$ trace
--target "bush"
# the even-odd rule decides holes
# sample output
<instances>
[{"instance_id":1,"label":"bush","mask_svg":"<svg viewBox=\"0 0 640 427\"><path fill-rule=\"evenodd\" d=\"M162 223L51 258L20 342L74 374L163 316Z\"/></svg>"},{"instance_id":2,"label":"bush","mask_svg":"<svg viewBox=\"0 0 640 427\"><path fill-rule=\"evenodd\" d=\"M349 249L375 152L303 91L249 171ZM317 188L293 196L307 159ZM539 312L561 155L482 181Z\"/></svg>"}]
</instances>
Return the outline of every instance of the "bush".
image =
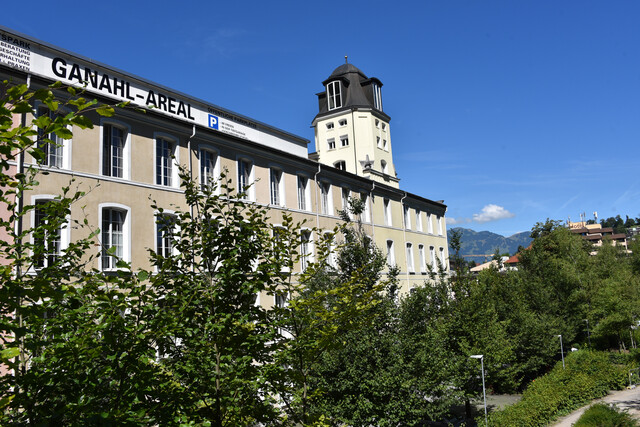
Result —
<instances>
[{"instance_id":1,"label":"bush","mask_svg":"<svg viewBox=\"0 0 640 427\"><path fill-rule=\"evenodd\" d=\"M604 396L611 389L622 389L626 383L627 375L626 370L622 367L611 363L606 353L589 351L579 351L570 354L565 358L566 369L562 369L562 365L559 361L551 372L533 381L524 393L520 402L490 415L490 424L497 426L541 426L546 425L555 418L565 414L587 403L593 399Z\"/></svg>"},{"instance_id":2,"label":"bush","mask_svg":"<svg viewBox=\"0 0 640 427\"><path fill-rule=\"evenodd\" d=\"M633 427L638 425L631 417L628 413L620 411L616 408L603 403L599 403L589 407L574 425L576 427Z\"/></svg>"}]
</instances>

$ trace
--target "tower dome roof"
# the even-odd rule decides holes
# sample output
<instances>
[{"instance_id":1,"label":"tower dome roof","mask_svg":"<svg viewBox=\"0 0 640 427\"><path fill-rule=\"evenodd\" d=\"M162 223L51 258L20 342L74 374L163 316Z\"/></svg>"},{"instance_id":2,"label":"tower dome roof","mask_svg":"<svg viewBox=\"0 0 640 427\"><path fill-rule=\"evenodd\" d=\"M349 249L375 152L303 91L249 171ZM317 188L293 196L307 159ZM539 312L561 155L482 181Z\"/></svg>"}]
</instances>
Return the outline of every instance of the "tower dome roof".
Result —
<instances>
[{"instance_id":1,"label":"tower dome roof","mask_svg":"<svg viewBox=\"0 0 640 427\"><path fill-rule=\"evenodd\" d=\"M346 74L352 73L356 73L360 75L365 79L368 77L359 69L351 63L345 63L336 68L332 73L329 78L330 79L342 76Z\"/></svg>"}]
</instances>

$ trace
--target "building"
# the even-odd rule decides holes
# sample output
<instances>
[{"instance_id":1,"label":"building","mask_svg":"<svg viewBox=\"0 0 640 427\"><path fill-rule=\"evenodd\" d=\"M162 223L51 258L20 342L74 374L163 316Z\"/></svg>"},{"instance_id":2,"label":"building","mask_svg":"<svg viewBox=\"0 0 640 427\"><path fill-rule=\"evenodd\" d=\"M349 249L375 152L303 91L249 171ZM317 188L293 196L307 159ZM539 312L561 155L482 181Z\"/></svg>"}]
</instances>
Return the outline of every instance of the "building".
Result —
<instances>
[{"instance_id":1,"label":"building","mask_svg":"<svg viewBox=\"0 0 640 427\"><path fill-rule=\"evenodd\" d=\"M580 235L583 239L592 243L596 250L598 247L602 246L604 241L610 241L612 245L621 245L625 251L628 250L627 241L627 237L625 233L614 233L613 227L604 227L600 224L588 224L584 221L578 222L567 222L567 226L573 234Z\"/></svg>"},{"instance_id":2,"label":"building","mask_svg":"<svg viewBox=\"0 0 640 427\"><path fill-rule=\"evenodd\" d=\"M351 64L342 65L323 83L325 90L318 96L320 111L314 120L317 148L334 135L334 149L322 148L312 155L307 154L308 140L234 112L4 28L0 27L0 79L29 85L30 89L38 89L56 81L84 87L90 95L105 103L128 101L135 106L152 108L143 113L130 109L119 110L112 119L89 114L95 128L85 130L73 128L73 140L60 140L60 147L47 147L46 160L40 165L27 155L24 162L45 172L38 187L24 195L25 202L32 204L55 197L72 178L87 192L82 205L73 207L71 215L77 219L86 217L91 228L99 229L102 246L114 247L117 255L130 262L134 270L147 267L148 249L162 250L163 244L150 199L166 207L185 203L177 175L177 163L186 166L194 179L204 182L215 179L225 170L238 188L251 184L247 197L249 201L268 207L272 221L277 224L284 211L290 213L296 222L304 220L319 230L331 230L340 220L336 211L343 208L349 197L361 197L366 201L362 221L375 242L401 270L401 292L419 285L427 278L427 265L448 264L444 204L400 190L392 160L389 118L382 110L381 83L376 79L369 79ZM61 249L86 231L67 228L61 234L57 250ZM105 270L115 269L114 258L104 254L95 263L94 268ZM38 114L50 114L44 105L35 105ZM31 224L40 220L33 214ZM312 243L315 236L306 236ZM262 301L269 306L274 301Z\"/></svg>"}]
</instances>

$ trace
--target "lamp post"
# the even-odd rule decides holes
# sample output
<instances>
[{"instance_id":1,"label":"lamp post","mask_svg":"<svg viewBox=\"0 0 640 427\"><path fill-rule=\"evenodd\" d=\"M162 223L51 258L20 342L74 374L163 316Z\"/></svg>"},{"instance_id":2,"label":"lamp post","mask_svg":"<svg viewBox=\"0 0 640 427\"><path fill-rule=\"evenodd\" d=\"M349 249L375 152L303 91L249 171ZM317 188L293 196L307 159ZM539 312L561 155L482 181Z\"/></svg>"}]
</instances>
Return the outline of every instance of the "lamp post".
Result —
<instances>
[{"instance_id":1,"label":"lamp post","mask_svg":"<svg viewBox=\"0 0 640 427\"><path fill-rule=\"evenodd\" d=\"M565 369L565 365L563 349L562 336L561 334L560 334L556 336L560 338L561 352L563 367L563 369Z\"/></svg>"},{"instance_id":2,"label":"lamp post","mask_svg":"<svg viewBox=\"0 0 640 427\"><path fill-rule=\"evenodd\" d=\"M482 384L483 388L484 409L485 419L485 425L488 426L487 410L486 395L485 387L484 372L483 359L483 355L471 355L470 358L475 359L480 359L481 363Z\"/></svg>"}]
</instances>

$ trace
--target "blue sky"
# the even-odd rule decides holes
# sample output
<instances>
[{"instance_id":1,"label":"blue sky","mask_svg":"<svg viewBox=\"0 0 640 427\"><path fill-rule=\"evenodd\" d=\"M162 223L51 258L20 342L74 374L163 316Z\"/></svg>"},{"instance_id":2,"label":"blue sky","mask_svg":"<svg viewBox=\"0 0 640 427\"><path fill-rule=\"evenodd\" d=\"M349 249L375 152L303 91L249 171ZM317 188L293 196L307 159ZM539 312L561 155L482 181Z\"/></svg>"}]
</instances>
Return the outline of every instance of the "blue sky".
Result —
<instances>
[{"instance_id":1,"label":"blue sky","mask_svg":"<svg viewBox=\"0 0 640 427\"><path fill-rule=\"evenodd\" d=\"M290 1L201 2L191 1L156 3L117 0L108 2L64 1L64 9L50 1L29 1L29 14L16 9L0 18L2 25L313 140L310 124L317 111L316 93L323 90L321 83L349 55L349 61L384 84L382 91L385 112L391 116L391 142L402 189L436 200L445 199L449 221L477 230L487 230L507 235L530 229L538 220L573 218L597 211L600 218L618 215L640 216L640 29L640 1L461 0L304 2Z\"/></svg>"}]
</instances>

